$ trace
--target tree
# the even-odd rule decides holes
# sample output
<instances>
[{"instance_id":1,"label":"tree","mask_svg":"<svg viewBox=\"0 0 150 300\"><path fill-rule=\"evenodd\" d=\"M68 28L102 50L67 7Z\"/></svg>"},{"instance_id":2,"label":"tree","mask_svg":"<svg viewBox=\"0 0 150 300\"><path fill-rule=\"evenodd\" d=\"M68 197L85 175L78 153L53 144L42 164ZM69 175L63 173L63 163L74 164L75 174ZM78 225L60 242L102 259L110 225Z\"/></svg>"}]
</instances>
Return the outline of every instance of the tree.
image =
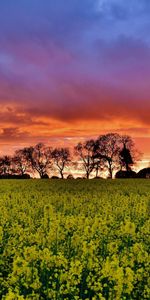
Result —
<instances>
[{"instance_id":1,"label":"tree","mask_svg":"<svg viewBox=\"0 0 150 300\"><path fill-rule=\"evenodd\" d=\"M121 167L125 167L125 168L127 172L131 170L131 166L133 165L133 161L130 150L124 146L122 150L120 151L120 155Z\"/></svg>"},{"instance_id":2,"label":"tree","mask_svg":"<svg viewBox=\"0 0 150 300\"><path fill-rule=\"evenodd\" d=\"M95 176L96 174L96 178L98 178L100 174L98 173L104 171L105 169L104 160L102 155L101 157L100 153L97 153L97 151L99 147L99 141L97 140L95 141L94 142L93 153L94 169L96 173Z\"/></svg>"},{"instance_id":3,"label":"tree","mask_svg":"<svg viewBox=\"0 0 150 300\"><path fill-rule=\"evenodd\" d=\"M95 152L94 156L99 159L103 161L104 167L109 173L109 177L112 178L113 176L113 171L119 166L119 162L120 144L120 138L119 134L115 133L109 133L105 135L102 135L97 139L95 143L95 147L94 152Z\"/></svg>"},{"instance_id":4,"label":"tree","mask_svg":"<svg viewBox=\"0 0 150 300\"><path fill-rule=\"evenodd\" d=\"M24 156L29 169L32 169L34 173L35 172L37 172L39 174L40 178L44 178L47 173L48 173L49 169L51 166L51 150L48 146L47 148L43 143L39 143L34 147L28 147L23 149L23 156Z\"/></svg>"},{"instance_id":5,"label":"tree","mask_svg":"<svg viewBox=\"0 0 150 300\"><path fill-rule=\"evenodd\" d=\"M11 173L12 171L12 160L10 156L5 155L5 156L0 157L0 175L6 176L7 175Z\"/></svg>"},{"instance_id":6,"label":"tree","mask_svg":"<svg viewBox=\"0 0 150 300\"><path fill-rule=\"evenodd\" d=\"M18 176L19 175L23 176L25 173L30 172L29 164L27 158L26 151L23 150L25 149L21 149L16 151L14 157L12 158L13 166L13 171L15 174L16 172Z\"/></svg>"},{"instance_id":7,"label":"tree","mask_svg":"<svg viewBox=\"0 0 150 300\"><path fill-rule=\"evenodd\" d=\"M70 173L67 177L67 179L71 180L74 179L73 175L71 174Z\"/></svg>"},{"instance_id":8,"label":"tree","mask_svg":"<svg viewBox=\"0 0 150 300\"><path fill-rule=\"evenodd\" d=\"M120 170L115 174L115 178L136 178L137 176L136 172L131 170L128 171Z\"/></svg>"},{"instance_id":9,"label":"tree","mask_svg":"<svg viewBox=\"0 0 150 300\"><path fill-rule=\"evenodd\" d=\"M150 167L149 167L142 169L138 172L137 177L138 178L145 178L150 179Z\"/></svg>"},{"instance_id":10,"label":"tree","mask_svg":"<svg viewBox=\"0 0 150 300\"><path fill-rule=\"evenodd\" d=\"M135 148L134 142L133 141L131 137L127 135L123 135L120 140L121 142L121 148L122 146L120 153L120 159L121 169L123 168L128 172L130 171L132 166L136 163L137 160L139 160L139 153Z\"/></svg>"},{"instance_id":11,"label":"tree","mask_svg":"<svg viewBox=\"0 0 150 300\"><path fill-rule=\"evenodd\" d=\"M55 148L51 153L52 158L55 166L59 172L62 179L64 178L64 170L69 164L71 160L70 157L70 152L68 148Z\"/></svg>"},{"instance_id":12,"label":"tree","mask_svg":"<svg viewBox=\"0 0 150 300\"><path fill-rule=\"evenodd\" d=\"M75 145L75 155L79 156L81 164L81 166L84 170L86 174L86 177L88 180L90 175L94 169L97 158L94 157L95 141L92 139L82 143L78 143L76 147Z\"/></svg>"}]
</instances>

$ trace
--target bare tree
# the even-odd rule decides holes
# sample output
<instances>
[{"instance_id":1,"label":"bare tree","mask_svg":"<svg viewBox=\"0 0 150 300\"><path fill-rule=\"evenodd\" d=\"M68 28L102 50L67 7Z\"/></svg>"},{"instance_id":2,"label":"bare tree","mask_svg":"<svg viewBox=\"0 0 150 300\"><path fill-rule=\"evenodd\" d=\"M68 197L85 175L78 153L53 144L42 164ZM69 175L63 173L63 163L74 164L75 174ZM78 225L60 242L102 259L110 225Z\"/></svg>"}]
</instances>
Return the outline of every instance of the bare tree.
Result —
<instances>
[{"instance_id":1,"label":"bare tree","mask_svg":"<svg viewBox=\"0 0 150 300\"><path fill-rule=\"evenodd\" d=\"M12 159L13 167L13 171L15 174L16 172L18 176L19 175L23 176L26 172L27 173L31 171L31 168L30 168L28 160L27 161L26 151L23 150L25 149L21 149L16 151L14 157Z\"/></svg>"},{"instance_id":2,"label":"bare tree","mask_svg":"<svg viewBox=\"0 0 150 300\"><path fill-rule=\"evenodd\" d=\"M104 159L103 157L100 153L99 145L99 141L98 139L94 141L93 154L93 163L96 177L98 177L102 171L103 172L105 169Z\"/></svg>"},{"instance_id":3,"label":"bare tree","mask_svg":"<svg viewBox=\"0 0 150 300\"><path fill-rule=\"evenodd\" d=\"M94 169L95 165L95 163L97 159L98 158L94 157L95 141L92 139L82 143L78 143L76 147L75 145L75 155L79 157L80 158L81 166L84 170L86 174L86 177L88 180L90 175Z\"/></svg>"},{"instance_id":4,"label":"bare tree","mask_svg":"<svg viewBox=\"0 0 150 300\"><path fill-rule=\"evenodd\" d=\"M64 177L64 172L65 168L69 165L71 161L70 156L70 152L68 148L56 148L51 152L53 153L51 153L54 164L60 174L60 175L63 180Z\"/></svg>"},{"instance_id":5,"label":"bare tree","mask_svg":"<svg viewBox=\"0 0 150 300\"><path fill-rule=\"evenodd\" d=\"M5 156L0 157L0 174L4 176L9 175L7 174L11 174L12 170L12 160L10 156L5 155Z\"/></svg>"},{"instance_id":6,"label":"bare tree","mask_svg":"<svg viewBox=\"0 0 150 300\"><path fill-rule=\"evenodd\" d=\"M97 159L99 158L95 159L94 165L95 175L97 178L100 174L98 173L102 173L100 172L104 171L105 167L104 166L104 162L102 158Z\"/></svg>"},{"instance_id":7,"label":"bare tree","mask_svg":"<svg viewBox=\"0 0 150 300\"><path fill-rule=\"evenodd\" d=\"M64 172L67 167L71 164L79 168L84 170L87 179L96 172L97 177L102 170L107 170L111 179L112 179L114 170L120 169L127 172L131 171L132 166L139 160L141 155L136 149L133 141L131 137L127 135L120 135L116 133L107 133L109 134L102 135L95 140L91 139L81 143L81 142L76 145L74 149L75 150L75 154L79 159L71 162L70 152L68 148L56 148L52 150L50 147L46 147L43 143L39 143L33 147L26 147L22 149L16 151L14 157L7 156L7 155L0 157L0 175L4 176L9 175L15 174L23 176L25 173L34 174L38 173L40 178L48 176L50 168L54 165L55 169L59 172L61 178L64 178Z\"/></svg>"},{"instance_id":8,"label":"bare tree","mask_svg":"<svg viewBox=\"0 0 150 300\"><path fill-rule=\"evenodd\" d=\"M95 152L94 156L102 160L103 160L104 166L108 171L109 173L109 177L112 178L113 176L113 171L119 166L119 162L120 144L120 135L116 133L109 133L105 135L101 135L96 141L95 146Z\"/></svg>"},{"instance_id":9,"label":"bare tree","mask_svg":"<svg viewBox=\"0 0 150 300\"><path fill-rule=\"evenodd\" d=\"M33 171L38 173L41 179L42 178L48 173L49 169L51 166L51 150L48 146L47 148L43 143L39 143L34 147L23 148L23 155L25 158L28 168L32 169Z\"/></svg>"}]
</instances>

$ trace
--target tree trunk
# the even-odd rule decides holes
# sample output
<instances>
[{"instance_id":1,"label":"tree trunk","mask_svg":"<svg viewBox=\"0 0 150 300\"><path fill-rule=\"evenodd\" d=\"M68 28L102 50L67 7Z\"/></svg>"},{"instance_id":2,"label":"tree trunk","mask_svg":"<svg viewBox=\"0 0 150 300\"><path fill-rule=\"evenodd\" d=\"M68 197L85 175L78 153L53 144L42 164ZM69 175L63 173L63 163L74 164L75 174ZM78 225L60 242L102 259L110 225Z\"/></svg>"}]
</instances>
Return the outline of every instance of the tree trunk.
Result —
<instances>
[{"instance_id":1,"label":"tree trunk","mask_svg":"<svg viewBox=\"0 0 150 300\"><path fill-rule=\"evenodd\" d=\"M89 172L86 172L86 178L89 179Z\"/></svg>"},{"instance_id":2,"label":"tree trunk","mask_svg":"<svg viewBox=\"0 0 150 300\"><path fill-rule=\"evenodd\" d=\"M112 167L110 163L109 166L109 175L112 180L113 175L112 172Z\"/></svg>"},{"instance_id":3,"label":"tree trunk","mask_svg":"<svg viewBox=\"0 0 150 300\"><path fill-rule=\"evenodd\" d=\"M126 170L127 172L131 170L130 169L128 163L126 163Z\"/></svg>"},{"instance_id":4,"label":"tree trunk","mask_svg":"<svg viewBox=\"0 0 150 300\"><path fill-rule=\"evenodd\" d=\"M64 179L64 175L62 171L60 171L61 179Z\"/></svg>"},{"instance_id":5,"label":"tree trunk","mask_svg":"<svg viewBox=\"0 0 150 300\"><path fill-rule=\"evenodd\" d=\"M96 177L98 177L98 173L99 169L97 167L96 169Z\"/></svg>"}]
</instances>

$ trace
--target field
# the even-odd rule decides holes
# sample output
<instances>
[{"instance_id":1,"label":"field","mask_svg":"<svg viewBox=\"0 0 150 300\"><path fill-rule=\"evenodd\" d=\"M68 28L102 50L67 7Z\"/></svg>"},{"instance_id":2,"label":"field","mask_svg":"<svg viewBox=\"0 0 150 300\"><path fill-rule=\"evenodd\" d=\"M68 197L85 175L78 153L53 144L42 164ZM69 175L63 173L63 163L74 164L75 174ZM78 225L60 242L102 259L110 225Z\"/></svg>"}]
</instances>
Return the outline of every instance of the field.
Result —
<instances>
[{"instance_id":1,"label":"field","mask_svg":"<svg viewBox=\"0 0 150 300\"><path fill-rule=\"evenodd\" d=\"M150 180L22 180L0 180L0 223L0 239L1 243L0 262L0 299L12 300L33 299L37 300L48 299L111 299L117 300L122 299L150 299L149 258L148 259L150 223L149 215L150 209Z\"/></svg>"}]
</instances>

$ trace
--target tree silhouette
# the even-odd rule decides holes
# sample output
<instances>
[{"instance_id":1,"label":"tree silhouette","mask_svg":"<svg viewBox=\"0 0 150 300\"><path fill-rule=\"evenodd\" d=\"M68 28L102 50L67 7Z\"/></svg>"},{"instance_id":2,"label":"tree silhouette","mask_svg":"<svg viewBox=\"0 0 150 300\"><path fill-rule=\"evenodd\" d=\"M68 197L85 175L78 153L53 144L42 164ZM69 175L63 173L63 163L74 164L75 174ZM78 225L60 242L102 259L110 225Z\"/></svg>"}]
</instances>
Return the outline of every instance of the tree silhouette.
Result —
<instances>
[{"instance_id":1,"label":"tree silhouette","mask_svg":"<svg viewBox=\"0 0 150 300\"><path fill-rule=\"evenodd\" d=\"M113 176L113 171L119 166L119 162L120 144L120 138L119 134L115 133L109 133L105 135L101 135L96 141L95 146L95 154L94 154L98 159L102 160L104 164L104 168L109 171L109 177L112 178Z\"/></svg>"},{"instance_id":2,"label":"tree silhouette","mask_svg":"<svg viewBox=\"0 0 150 300\"><path fill-rule=\"evenodd\" d=\"M0 157L0 175L5 176L11 173L12 161L10 156L5 155L5 156Z\"/></svg>"},{"instance_id":3,"label":"tree silhouette","mask_svg":"<svg viewBox=\"0 0 150 300\"><path fill-rule=\"evenodd\" d=\"M64 169L68 166L71 161L70 156L70 152L68 148L55 148L51 153L52 158L54 163L54 165L57 169L60 174L60 175L63 180L64 176Z\"/></svg>"},{"instance_id":4,"label":"tree silhouette","mask_svg":"<svg viewBox=\"0 0 150 300\"><path fill-rule=\"evenodd\" d=\"M133 165L133 160L129 149L126 148L126 146L124 146L120 153L121 166L122 164L123 168L125 166L127 172L131 170L131 166Z\"/></svg>"},{"instance_id":5,"label":"tree silhouette","mask_svg":"<svg viewBox=\"0 0 150 300\"><path fill-rule=\"evenodd\" d=\"M134 142L133 141L131 137L127 135L122 135L120 139L121 143L121 147L122 147L120 151L120 159L121 169L123 168L128 172L130 171L132 166L139 160L139 156L140 154L135 148Z\"/></svg>"},{"instance_id":6,"label":"tree silhouette","mask_svg":"<svg viewBox=\"0 0 150 300\"><path fill-rule=\"evenodd\" d=\"M78 143L76 147L75 145L75 155L79 157L80 159L81 164L81 168L83 168L86 174L86 176L87 180L94 169L96 160L97 158L94 157L95 141L92 139L82 143Z\"/></svg>"},{"instance_id":7,"label":"tree silhouette","mask_svg":"<svg viewBox=\"0 0 150 300\"><path fill-rule=\"evenodd\" d=\"M26 173L31 171L30 167L29 169L29 164L27 160L26 153L24 150L25 149L21 149L16 151L14 157L12 158L13 168L13 172L17 174L17 175L21 175L22 176Z\"/></svg>"},{"instance_id":8,"label":"tree silhouette","mask_svg":"<svg viewBox=\"0 0 150 300\"><path fill-rule=\"evenodd\" d=\"M138 172L137 177L140 178L145 178L150 179L150 167L149 167L142 169Z\"/></svg>"},{"instance_id":9,"label":"tree silhouette","mask_svg":"<svg viewBox=\"0 0 150 300\"><path fill-rule=\"evenodd\" d=\"M26 162L28 166L28 168L33 170L33 172L37 172L39 174L40 178L44 178L45 176L48 172L51 166L51 149L47 147L42 143L38 143L35 147L31 147L25 148L23 150L23 154L26 160Z\"/></svg>"},{"instance_id":10,"label":"tree silhouette","mask_svg":"<svg viewBox=\"0 0 150 300\"><path fill-rule=\"evenodd\" d=\"M53 149L44 145L43 143L39 143L34 146L26 147L15 152L14 156L0 156L0 172L1 178L15 176L18 178L23 178L23 176L36 175L41 178L48 178L50 172L53 168L59 172L61 178L64 178L64 171L70 164L74 165L74 170L81 169L85 171L85 178L89 179L91 175L93 175L95 171L98 178L100 171L107 171L111 179L115 170L121 171L116 176L131 177L132 166L140 159L141 154L136 150L135 145L131 137L127 135L120 135L116 133L108 133L100 136L96 139L91 139L77 144L74 148L75 155L71 161L71 157L69 148L55 148ZM79 158L75 159L75 156Z\"/></svg>"}]
</instances>

